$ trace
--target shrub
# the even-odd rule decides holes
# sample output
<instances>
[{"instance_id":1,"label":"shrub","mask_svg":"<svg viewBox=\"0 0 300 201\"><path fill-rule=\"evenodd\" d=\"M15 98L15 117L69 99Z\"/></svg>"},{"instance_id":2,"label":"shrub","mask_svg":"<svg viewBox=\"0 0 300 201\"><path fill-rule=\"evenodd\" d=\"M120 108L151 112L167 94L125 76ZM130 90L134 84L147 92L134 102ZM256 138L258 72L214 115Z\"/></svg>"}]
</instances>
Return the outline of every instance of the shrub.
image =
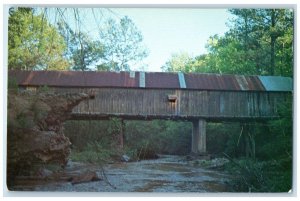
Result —
<instances>
[{"instance_id":1,"label":"shrub","mask_svg":"<svg viewBox=\"0 0 300 201\"><path fill-rule=\"evenodd\" d=\"M86 147L81 151L79 151L75 149L72 150L71 155L71 160L81 162L95 163L102 164L107 162L111 162L112 157L116 155L116 154L113 150L99 142L94 142L92 143L88 143Z\"/></svg>"}]
</instances>

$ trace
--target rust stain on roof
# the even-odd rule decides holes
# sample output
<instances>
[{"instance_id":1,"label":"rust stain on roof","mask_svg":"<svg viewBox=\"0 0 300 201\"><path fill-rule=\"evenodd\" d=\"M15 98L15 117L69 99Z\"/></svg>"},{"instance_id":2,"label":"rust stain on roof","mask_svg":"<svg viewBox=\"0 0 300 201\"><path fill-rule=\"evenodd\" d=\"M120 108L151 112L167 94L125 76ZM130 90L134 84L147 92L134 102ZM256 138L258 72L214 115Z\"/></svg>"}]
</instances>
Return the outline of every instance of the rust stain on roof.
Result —
<instances>
[{"instance_id":1,"label":"rust stain on roof","mask_svg":"<svg viewBox=\"0 0 300 201\"><path fill-rule=\"evenodd\" d=\"M19 86L41 86L45 85L55 87L112 87L135 88L140 88L140 76L143 73L137 72L116 72L84 71L86 72L78 71L9 71L9 77L15 77ZM180 77L186 82L186 89L195 90L211 90L244 91L269 91L262 81L264 76L254 76L232 75L206 74L194 73L187 73ZM178 73L149 72L145 72L145 88L177 89L181 89ZM280 77L280 82L289 86L291 82L291 78ZM273 92L278 88L278 91L290 91L282 89L289 89L290 88L277 87L275 85L272 89ZM268 77L268 84L274 77Z\"/></svg>"},{"instance_id":2,"label":"rust stain on roof","mask_svg":"<svg viewBox=\"0 0 300 201\"><path fill-rule=\"evenodd\" d=\"M149 72L145 73L145 87L148 88L168 88L172 89L173 88L180 89L180 86L177 73L171 73L153 72Z\"/></svg>"}]
</instances>

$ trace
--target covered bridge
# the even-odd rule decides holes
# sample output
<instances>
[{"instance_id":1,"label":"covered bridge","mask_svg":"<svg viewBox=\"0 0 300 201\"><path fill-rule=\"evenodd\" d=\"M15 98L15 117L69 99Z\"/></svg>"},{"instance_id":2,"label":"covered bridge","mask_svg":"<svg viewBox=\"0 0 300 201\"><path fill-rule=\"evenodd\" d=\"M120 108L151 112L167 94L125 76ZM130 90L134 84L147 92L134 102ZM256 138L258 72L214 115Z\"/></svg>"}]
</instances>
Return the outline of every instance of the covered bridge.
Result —
<instances>
[{"instance_id":1,"label":"covered bridge","mask_svg":"<svg viewBox=\"0 0 300 201\"><path fill-rule=\"evenodd\" d=\"M38 87L47 86L57 92L94 92L95 98L81 103L73 109L72 119L107 119L111 117L118 117L124 119L160 119L187 120L193 122L192 147L192 153L201 153L206 152L206 121L245 121L278 118L277 112L279 104L285 101L292 92L293 88L293 82L291 78L274 76L253 76L231 75L205 74L191 73L187 74L181 73L143 72L97 72L87 71L83 72L79 71L9 71L9 77L16 79L18 86L22 88L34 90Z\"/></svg>"}]
</instances>

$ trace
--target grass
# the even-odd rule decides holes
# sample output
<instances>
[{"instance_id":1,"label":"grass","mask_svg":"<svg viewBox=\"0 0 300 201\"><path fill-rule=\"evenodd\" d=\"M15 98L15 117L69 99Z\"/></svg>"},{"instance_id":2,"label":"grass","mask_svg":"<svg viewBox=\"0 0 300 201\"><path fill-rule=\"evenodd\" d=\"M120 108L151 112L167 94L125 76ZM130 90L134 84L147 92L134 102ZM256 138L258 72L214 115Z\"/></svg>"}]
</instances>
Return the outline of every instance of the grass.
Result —
<instances>
[{"instance_id":1,"label":"grass","mask_svg":"<svg viewBox=\"0 0 300 201\"><path fill-rule=\"evenodd\" d=\"M289 159L268 161L260 161L253 159L242 158L238 160L232 161L225 166L226 171L233 175L234 177L231 183L233 188L238 192L288 192L292 187L292 173L291 162Z\"/></svg>"},{"instance_id":2,"label":"grass","mask_svg":"<svg viewBox=\"0 0 300 201\"><path fill-rule=\"evenodd\" d=\"M112 150L111 148L105 145L103 144L105 143L96 142L92 142L94 143L88 143L86 147L82 150L77 150L76 148L72 150L71 155L70 157L72 161L83 162L93 163L97 164L101 164L109 162L112 162L117 155L118 155L117 151Z\"/></svg>"}]
</instances>

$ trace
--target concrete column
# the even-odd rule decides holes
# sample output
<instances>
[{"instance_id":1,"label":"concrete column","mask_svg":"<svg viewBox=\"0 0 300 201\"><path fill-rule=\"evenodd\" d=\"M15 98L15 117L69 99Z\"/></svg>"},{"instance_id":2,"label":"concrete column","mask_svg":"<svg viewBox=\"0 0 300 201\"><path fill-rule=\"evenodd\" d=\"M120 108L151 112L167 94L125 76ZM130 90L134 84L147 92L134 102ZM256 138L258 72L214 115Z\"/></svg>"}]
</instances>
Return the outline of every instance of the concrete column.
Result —
<instances>
[{"instance_id":1,"label":"concrete column","mask_svg":"<svg viewBox=\"0 0 300 201\"><path fill-rule=\"evenodd\" d=\"M192 150L191 150L193 154L205 154L206 152L206 120L202 119L198 119L200 120L193 121L192 138Z\"/></svg>"}]
</instances>

